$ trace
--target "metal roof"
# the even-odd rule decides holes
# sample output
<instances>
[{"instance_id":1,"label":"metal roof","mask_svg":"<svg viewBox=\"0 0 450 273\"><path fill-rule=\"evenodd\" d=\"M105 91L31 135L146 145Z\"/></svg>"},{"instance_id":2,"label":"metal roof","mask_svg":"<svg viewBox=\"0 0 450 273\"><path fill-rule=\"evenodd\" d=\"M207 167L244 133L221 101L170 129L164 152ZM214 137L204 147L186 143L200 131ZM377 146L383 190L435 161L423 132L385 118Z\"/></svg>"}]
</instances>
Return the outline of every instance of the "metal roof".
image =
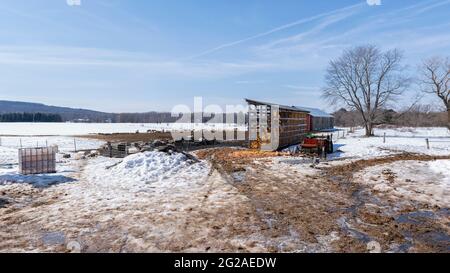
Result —
<instances>
[{"instance_id":1,"label":"metal roof","mask_svg":"<svg viewBox=\"0 0 450 273\"><path fill-rule=\"evenodd\" d=\"M316 108L305 107L299 106L294 106L295 108L303 110L309 112L311 116L316 117L322 117L333 118L333 115L332 115L321 110Z\"/></svg>"},{"instance_id":2,"label":"metal roof","mask_svg":"<svg viewBox=\"0 0 450 273\"><path fill-rule=\"evenodd\" d=\"M262 105L277 106L281 109L282 109L299 112L308 113L310 111L299 108L291 106L282 105L274 103L270 103L259 101L249 99L245 99L248 104L257 105Z\"/></svg>"}]
</instances>

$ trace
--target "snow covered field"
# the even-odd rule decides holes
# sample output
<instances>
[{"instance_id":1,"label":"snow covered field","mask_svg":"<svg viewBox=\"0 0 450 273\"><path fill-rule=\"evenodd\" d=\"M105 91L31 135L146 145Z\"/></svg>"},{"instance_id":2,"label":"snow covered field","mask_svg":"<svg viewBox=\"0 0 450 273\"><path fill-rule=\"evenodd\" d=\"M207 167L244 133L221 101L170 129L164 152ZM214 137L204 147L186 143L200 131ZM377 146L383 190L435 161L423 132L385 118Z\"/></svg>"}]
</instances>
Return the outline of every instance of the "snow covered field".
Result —
<instances>
[{"instance_id":1,"label":"snow covered field","mask_svg":"<svg viewBox=\"0 0 450 273\"><path fill-rule=\"evenodd\" d=\"M137 131L142 133L151 130L161 131L178 130L207 129L211 129L211 130L223 128L230 129L238 128L240 130L246 130L246 126L237 126L233 124L197 124L175 123L165 123L161 124L145 123L0 123L0 136L72 136L93 134L128 133L133 133Z\"/></svg>"},{"instance_id":2,"label":"snow covered field","mask_svg":"<svg viewBox=\"0 0 450 273\"><path fill-rule=\"evenodd\" d=\"M334 138L334 143L338 151L330 158L350 158L354 159L363 158L370 158L384 156L392 154L404 152L425 154L432 155L450 155L450 131L445 128L397 128L395 129L375 129L375 137L368 138L364 136L364 129L357 129L354 133L350 133L343 138ZM426 138L430 144L430 149L427 148ZM384 143L383 134L386 133L386 143Z\"/></svg>"},{"instance_id":3,"label":"snow covered field","mask_svg":"<svg viewBox=\"0 0 450 273\"><path fill-rule=\"evenodd\" d=\"M14 164L18 164L18 148L22 147L25 148L41 147L52 146L58 146L60 153L66 153L75 151L75 146L77 150L85 150L96 149L100 147L103 143L102 141L78 138L64 137L26 137L0 137L0 174L2 171L2 166ZM60 157L63 155L59 154L58 156Z\"/></svg>"},{"instance_id":4,"label":"snow covered field","mask_svg":"<svg viewBox=\"0 0 450 273\"><path fill-rule=\"evenodd\" d=\"M77 150L92 150L96 149L104 143L100 141L85 139L76 139L68 137L1 137L0 156L0 188L3 183L15 182L33 185L37 187L47 186L52 184L56 184L71 180L73 179L64 175L68 173L75 173L79 170L76 166L80 163L74 160L63 159L63 153L72 153L74 156L74 141L76 144ZM59 153L57 153L57 173L55 174L25 176L18 173L18 148L22 147L26 148L39 147L44 147L48 145L49 146L57 145L59 149Z\"/></svg>"}]
</instances>

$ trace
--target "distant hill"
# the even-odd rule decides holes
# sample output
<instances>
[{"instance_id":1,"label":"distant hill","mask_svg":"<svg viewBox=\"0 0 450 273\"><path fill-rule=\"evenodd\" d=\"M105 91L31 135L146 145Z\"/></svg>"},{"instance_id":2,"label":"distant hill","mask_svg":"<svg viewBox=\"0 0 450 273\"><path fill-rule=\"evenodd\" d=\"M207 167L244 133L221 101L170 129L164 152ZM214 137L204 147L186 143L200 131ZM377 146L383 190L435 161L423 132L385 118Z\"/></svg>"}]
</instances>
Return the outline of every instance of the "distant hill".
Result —
<instances>
[{"instance_id":1,"label":"distant hill","mask_svg":"<svg viewBox=\"0 0 450 273\"><path fill-rule=\"evenodd\" d=\"M82 122L103 123L107 122L120 123L171 123L177 121L179 117L172 117L170 112L157 112L133 113L109 113L85 109L80 109L65 107L51 106L39 103L22 102L14 101L8 101L0 100L0 114L26 113L29 114L35 113L46 114L56 114L60 116L63 122ZM205 116L202 122L206 122L215 116L212 114L209 118ZM234 114L228 114L231 120L236 120L237 116ZM227 121L227 116L224 113L223 120Z\"/></svg>"},{"instance_id":2,"label":"distant hill","mask_svg":"<svg viewBox=\"0 0 450 273\"><path fill-rule=\"evenodd\" d=\"M43 104L37 103L22 102L14 101L0 101L0 114L11 113L39 113L58 114L62 117L63 121L88 120L92 122L105 122L108 120L114 120L115 114L111 113L107 113L96 111L84 109L78 109L65 107L51 106Z\"/></svg>"},{"instance_id":3,"label":"distant hill","mask_svg":"<svg viewBox=\"0 0 450 273\"><path fill-rule=\"evenodd\" d=\"M82 109L45 105L46 104L25 102L0 100L0 114L26 113L55 114L59 115L62 119L63 122L82 122L103 123L107 122L120 123L170 123L175 122L178 118L171 116L171 113L167 112L157 112L133 113L109 113L85 109Z\"/></svg>"}]
</instances>

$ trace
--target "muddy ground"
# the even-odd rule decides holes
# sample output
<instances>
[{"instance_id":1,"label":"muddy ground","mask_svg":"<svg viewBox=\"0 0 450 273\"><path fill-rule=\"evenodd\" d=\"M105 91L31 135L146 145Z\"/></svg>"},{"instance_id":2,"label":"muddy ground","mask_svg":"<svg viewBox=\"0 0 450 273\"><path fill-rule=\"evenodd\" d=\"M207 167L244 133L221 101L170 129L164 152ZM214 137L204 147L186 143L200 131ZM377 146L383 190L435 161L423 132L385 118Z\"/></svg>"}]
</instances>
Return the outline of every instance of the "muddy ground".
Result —
<instances>
[{"instance_id":1,"label":"muddy ground","mask_svg":"<svg viewBox=\"0 0 450 273\"><path fill-rule=\"evenodd\" d=\"M450 159L450 156L431 156L412 154L403 154L330 166L326 163L310 167L317 170L310 175L301 176L295 169L287 169L276 172L267 167L271 162L270 157L280 156L276 153L254 153L246 151L239 152L231 150L212 150L200 152L199 157L211 159L214 167L218 170L244 195L253 201L255 213L261 217L268 226L268 232L273 236L281 237L296 234L305 242L316 243L320 237L333 235L339 237L331 242L332 251L345 252L389 251L394 252L450 252L450 208L414 202L399 203L390 199L377 196L370 188L353 181L354 174L368 167L400 161L430 161L440 159ZM295 251L296 245L292 248L286 251Z\"/></svg>"},{"instance_id":2,"label":"muddy ground","mask_svg":"<svg viewBox=\"0 0 450 273\"><path fill-rule=\"evenodd\" d=\"M0 251L27 252L33 251L48 252L70 252L69 241L83 242L80 251L87 252L308 252L450 252L450 213L448 207L431 206L425 203L407 201L401 202L379 195L371 188L354 180L354 174L368 167L402 161L429 161L439 159L450 159L450 156L434 157L412 154L402 154L381 158L351 162L324 163L314 164L310 158L292 157L285 153L257 152L244 149L221 148L197 151L195 155L211 164L211 171L206 179L180 189L184 194L168 201L159 195L137 194L119 204L112 204L106 199L98 200L102 207L93 207L82 199L70 198L73 187L93 187L82 175L85 162L80 162L80 173L73 174L76 183L62 186L52 185L42 188L16 184L0 189ZM387 180L392 174L387 172L383 174Z\"/></svg>"},{"instance_id":3,"label":"muddy ground","mask_svg":"<svg viewBox=\"0 0 450 273\"><path fill-rule=\"evenodd\" d=\"M164 132L154 131L156 132L144 133L123 133L101 134L93 134L81 136L75 136L82 138L99 140L107 142L136 142L150 142L156 140L169 141L173 140L173 135L169 132ZM191 135L191 131L186 131L185 134L189 136ZM242 132L238 133L241 134Z\"/></svg>"},{"instance_id":4,"label":"muddy ground","mask_svg":"<svg viewBox=\"0 0 450 273\"><path fill-rule=\"evenodd\" d=\"M167 132L153 132L151 133L125 133L103 134L96 134L81 136L76 136L82 138L99 140L107 142L138 142L142 141L144 142L148 142L156 140L173 140L171 133Z\"/></svg>"}]
</instances>

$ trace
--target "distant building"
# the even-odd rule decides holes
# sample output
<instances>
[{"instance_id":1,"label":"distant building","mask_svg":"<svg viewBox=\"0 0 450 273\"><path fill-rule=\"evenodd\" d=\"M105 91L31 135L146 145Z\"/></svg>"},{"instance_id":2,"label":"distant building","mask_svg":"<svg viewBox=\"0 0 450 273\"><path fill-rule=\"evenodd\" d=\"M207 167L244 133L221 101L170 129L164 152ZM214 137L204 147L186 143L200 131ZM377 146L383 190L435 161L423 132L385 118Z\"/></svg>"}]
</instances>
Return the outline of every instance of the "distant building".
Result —
<instances>
[{"instance_id":1,"label":"distant building","mask_svg":"<svg viewBox=\"0 0 450 273\"><path fill-rule=\"evenodd\" d=\"M90 121L91 120L87 118L85 119L79 118L81 119L75 119L71 121L74 123L89 123Z\"/></svg>"},{"instance_id":2,"label":"distant building","mask_svg":"<svg viewBox=\"0 0 450 273\"><path fill-rule=\"evenodd\" d=\"M334 116L319 109L315 108L305 107L299 106L295 106L297 109L309 112L308 117L308 122L309 128L308 126L309 131L323 131L330 130L334 129Z\"/></svg>"}]
</instances>

